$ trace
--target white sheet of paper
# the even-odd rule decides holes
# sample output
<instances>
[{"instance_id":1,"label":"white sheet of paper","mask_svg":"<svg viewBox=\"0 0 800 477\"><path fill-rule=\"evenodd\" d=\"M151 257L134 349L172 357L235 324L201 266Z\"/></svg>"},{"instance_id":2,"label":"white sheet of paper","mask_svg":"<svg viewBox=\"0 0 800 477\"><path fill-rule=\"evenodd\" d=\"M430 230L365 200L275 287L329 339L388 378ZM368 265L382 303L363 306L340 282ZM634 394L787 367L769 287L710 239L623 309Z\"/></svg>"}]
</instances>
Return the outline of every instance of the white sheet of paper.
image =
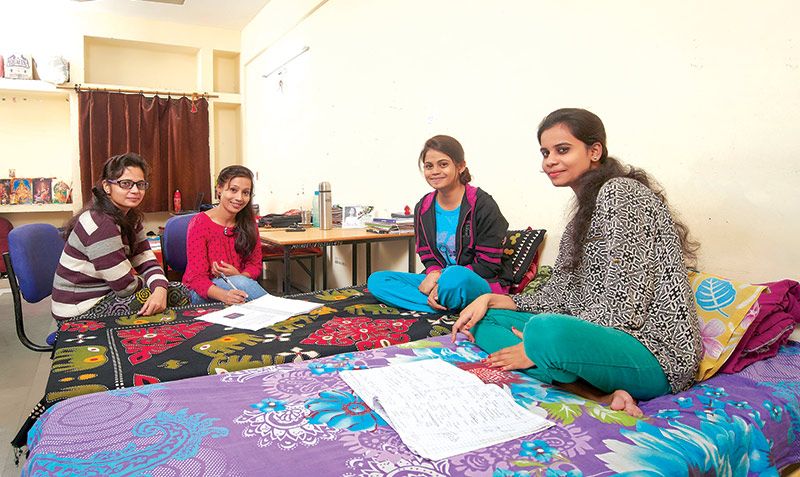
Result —
<instances>
[{"instance_id":1,"label":"white sheet of paper","mask_svg":"<svg viewBox=\"0 0 800 477\"><path fill-rule=\"evenodd\" d=\"M255 331L265 327L270 326L296 315L307 313L323 305L322 304L299 300L289 299L267 294L261 297L243 304L230 306L218 311L199 316L197 319L223 325Z\"/></svg>"},{"instance_id":2,"label":"white sheet of paper","mask_svg":"<svg viewBox=\"0 0 800 477\"><path fill-rule=\"evenodd\" d=\"M473 375L439 359L431 359L364 370L344 371L339 374L346 383L396 430L405 444L418 455L433 460L443 459L541 431L554 424L529 412L517 404L509 394L496 385L485 384Z\"/></svg>"}]
</instances>

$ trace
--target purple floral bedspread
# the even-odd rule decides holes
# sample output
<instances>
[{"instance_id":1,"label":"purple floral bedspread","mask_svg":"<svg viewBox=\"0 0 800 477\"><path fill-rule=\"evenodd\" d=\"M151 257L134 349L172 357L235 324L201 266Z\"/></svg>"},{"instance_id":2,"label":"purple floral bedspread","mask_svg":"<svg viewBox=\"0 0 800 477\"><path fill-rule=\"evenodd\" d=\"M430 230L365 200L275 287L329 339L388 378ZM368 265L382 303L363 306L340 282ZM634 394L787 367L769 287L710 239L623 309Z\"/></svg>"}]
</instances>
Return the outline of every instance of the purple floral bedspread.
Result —
<instances>
[{"instance_id":1,"label":"purple floral bedspread","mask_svg":"<svg viewBox=\"0 0 800 477\"><path fill-rule=\"evenodd\" d=\"M450 343L446 336L391 347L338 355L322 359L117 390L76 397L57 404L42 415L29 436L30 456L22 472L26 476L100 475L105 476L397 476L601 476L632 472L642 475L778 475L778 469L800 460L800 344L792 343L772 359L752 365L739 374L717 376L681 394L664 396L641 404L647 417L636 419L533 380L522 374L497 371L480 364L485 354L469 342ZM556 426L535 435L439 461L427 461L410 452L394 431L376 415L337 377L340 370L385 366L389 363L438 357L510 391L521 405L556 422Z\"/></svg>"}]
</instances>

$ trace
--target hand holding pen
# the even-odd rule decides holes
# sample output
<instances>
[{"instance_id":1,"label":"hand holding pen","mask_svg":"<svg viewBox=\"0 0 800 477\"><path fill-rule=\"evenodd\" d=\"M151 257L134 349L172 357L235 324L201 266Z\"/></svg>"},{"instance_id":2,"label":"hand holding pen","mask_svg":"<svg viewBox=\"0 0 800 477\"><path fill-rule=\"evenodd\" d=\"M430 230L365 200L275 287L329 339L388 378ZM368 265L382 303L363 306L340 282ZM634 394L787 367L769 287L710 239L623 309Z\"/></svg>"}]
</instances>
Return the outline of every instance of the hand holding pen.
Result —
<instances>
[{"instance_id":1,"label":"hand holding pen","mask_svg":"<svg viewBox=\"0 0 800 477\"><path fill-rule=\"evenodd\" d=\"M230 290L226 290L224 294L221 298L222 302L229 305L243 303L247 300L248 296L244 291L238 289L228 277L223 273L219 272L220 277L230 288Z\"/></svg>"}]
</instances>

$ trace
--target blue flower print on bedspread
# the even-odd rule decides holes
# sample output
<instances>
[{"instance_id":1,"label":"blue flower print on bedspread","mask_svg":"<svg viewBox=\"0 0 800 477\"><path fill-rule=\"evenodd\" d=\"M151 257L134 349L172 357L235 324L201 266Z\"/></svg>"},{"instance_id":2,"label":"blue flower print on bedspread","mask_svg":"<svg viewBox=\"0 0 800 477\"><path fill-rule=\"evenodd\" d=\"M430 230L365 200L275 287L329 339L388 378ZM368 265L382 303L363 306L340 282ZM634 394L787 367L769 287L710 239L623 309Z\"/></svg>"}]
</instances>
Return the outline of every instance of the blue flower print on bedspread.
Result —
<instances>
[{"instance_id":1,"label":"blue flower print on bedspread","mask_svg":"<svg viewBox=\"0 0 800 477\"><path fill-rule=\"evenodd\" d=\"M205 414L201 413L189 415L186 408L173 413L160 412L154 417L139 422L132 430L134 437L148 437L160 435L159 440L139 449L132 442L123 449L100 452L88 459L72 458L60 458L52 454L35 454L26 467L24 475L72 476L77 475L128 476L149 476L151 471L158 466L173 460L184 460L197 456L202 439L206 436L217 438L225 437L229 434L228 428L213 426L215 418L204 418Z\"/></svg>"},{"instance_id":2,"label":"blue flower print on bedspread","mask_svg":"<svg viewBox=\"0 0 800 477\"><path fill-rule=\"evenodd\" d=\"M770 412L770 416L777 422L780 422L783 416L783 410L788 416L790 426L788 431L787 440L790 445L800 438L800 382L792 382L780 381L771 383L759 383L759 386L771 387L773 396L785 402L785 407L782 408L768 400L764 402L764 407Z\"/></svg>"},{"instance_id":3,"label":"blue flower print on bedspread","mask_svg":"<svg viewBox=\"0 0 800 477\"><path fill-rule=\"evenodd\" d=\"M678 408L661 410L653 417L665 419L661 425L645 421L638 421L634 429L623 428L618 431L628 442L615 439L607 439L602 442L611 452L597 454L598 458L606 463L610 469L619 472L639 472L645 475L745 475L752 473L764 476L778 476L777 470L769 458L772 442L767 440L762 430L765 424L761 413L775 414L776 405L767 401L760 409L745 401L727 400L728 394L724 388L700 384L696 398L687 397L673 398ZM694 427L681 419L700 421ZM730 415L734 413L745 415Z\"/></svg>"},{"instance_id":4,"label":"blue flower print on bedspread","mask_svg":"<svg viewBox=\"0 0 800 477\"><path fill-rule=\"evenodd\" d=\"M523 441L520 446L519 458L511 462L512 466L531 470L512 470L501 468L495 469L494 477L583 477L583 472L571 464L569 460L560 454L558 450L544 440L537 439L530 441Z\"/></svg>"},{"instance_id":5,"label":"blue flower print on bedspread","mask_svg":"<svg viewBox=\"0 0 800 477\"><path fill-rule=\"evenodd\" d=\"M250 407L259 411L263 413L284 411L286 408L286 403L283 401L269 398L264 398L260 402L249 405Z\"/></svg>"},{"instance_id":6,"label":"blue flower print on bedspread","mask_svg":"<svg viewBox=\"0 0 800 477\"><path fill-rule=\"evenodd\" d=\"M335 390L321 392L318 398L308 400L304 406L311 411L308 422L317 425L326 425L330 427L352 431L373 431L379 426L387 426L386 422L366 405L359 397L347 392Z\"/></svg>"}]
</instances>

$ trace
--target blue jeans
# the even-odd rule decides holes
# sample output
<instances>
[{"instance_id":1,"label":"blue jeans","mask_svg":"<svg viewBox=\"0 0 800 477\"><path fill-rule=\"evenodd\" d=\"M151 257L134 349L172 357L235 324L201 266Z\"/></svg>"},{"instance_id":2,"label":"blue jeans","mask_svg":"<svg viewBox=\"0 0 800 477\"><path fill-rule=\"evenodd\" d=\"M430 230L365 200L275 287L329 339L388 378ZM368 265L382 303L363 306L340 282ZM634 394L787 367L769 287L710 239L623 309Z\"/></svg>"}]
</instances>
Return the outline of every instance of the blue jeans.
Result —
<instances>
[{"instance_id":1,"label":"blue jeans","mask_svg":"<svg viewBox=\"0 0 800 477\"><path fill-rule=\"evenodd\" d=\"M247 295L247 302L267 294L267 292L259 285L257 281L242 275L236 275L227 278L238 289L244 291ZM192 304L196 304L219 303L215 300L209 299L205 299L192 289L190 292L190 299ZM216 278L211 281L215 285L229 291L232 287L221 278Z\"/></svg>"},{"instance_id":2,"label":"blue jeans","mask_svg":"<svg viewBox=\"0 0 800 477\"><path fill-rule=\"evenodd\" d=\"M428 296L419 291L419 287L426 275L391 271L380 271L372 274L368 279L368 290L380 301L388 305L415 311L439 312L428 305ZM463 266L454 265L444 269L438 281L438 302L449 310L461 310L479 296L491 292L488 282L473 271Z\"/></svg>"}]
</instances>

